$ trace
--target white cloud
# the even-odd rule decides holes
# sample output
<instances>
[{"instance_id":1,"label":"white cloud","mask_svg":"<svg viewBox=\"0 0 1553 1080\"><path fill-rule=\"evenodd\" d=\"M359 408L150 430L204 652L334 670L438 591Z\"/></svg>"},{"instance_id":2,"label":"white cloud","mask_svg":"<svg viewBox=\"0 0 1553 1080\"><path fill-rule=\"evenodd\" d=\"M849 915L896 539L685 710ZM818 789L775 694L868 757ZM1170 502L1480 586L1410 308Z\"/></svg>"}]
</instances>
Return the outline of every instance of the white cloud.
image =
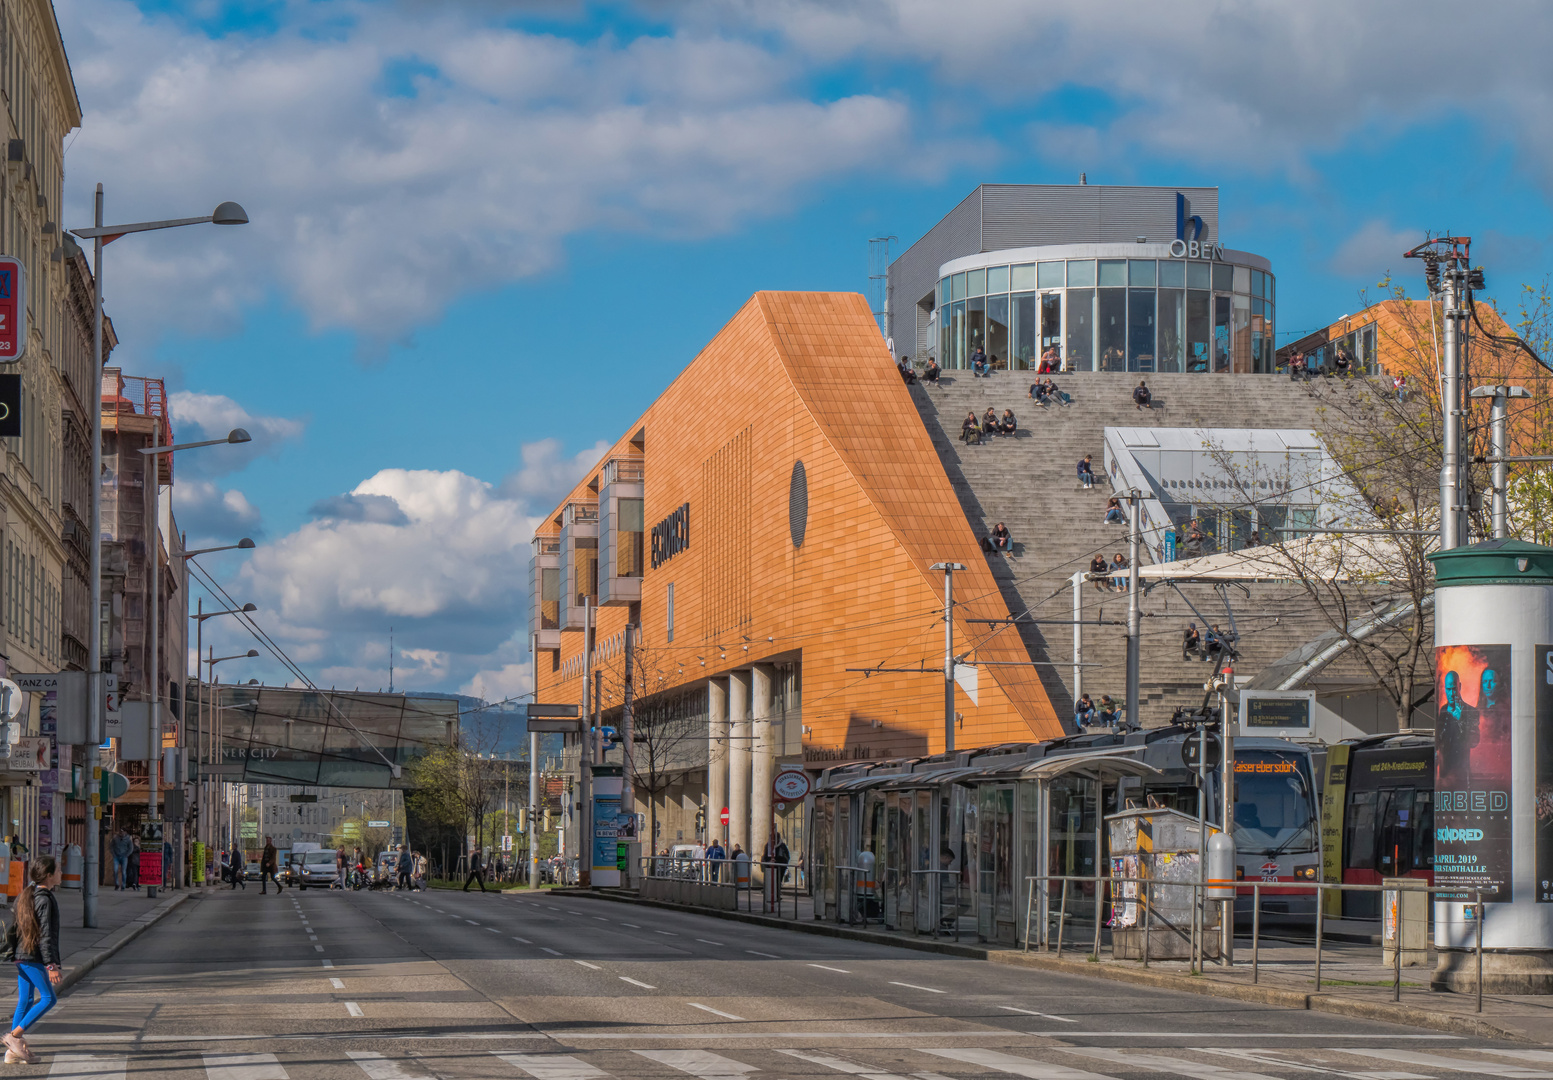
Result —
<instances>
[{"instance_id":1,"label":"white cloud","mask_svg":"<svg viewBox=\"0 0 1553 1080\"><path fill-rule=\"evenodd\" d=\"M125 326L133 338L168 322L204 331L230 327L241 309L277 286L307 313L314 328L345 327L381 344L437 318L454 298L552 268L567 237L596 229L703 235L780 208L804 184L877 164L905 144L906 108L874 94L815 101L790 87L800 73L792 62L757 44L712 34L576 41L484 21L480 9L343 2L324 11L287 7L285 29L261 36L229 35L213 39L121 0L65 0L59 12L86 116L67 163L74 176L113 175L108 212L112 218L201 213L227 197L244 203L253 223L242 228L186 230L114 249L111 283L115 316L126 325L148 310L157 327ZM74 184L72 215L84 220L86 185Z\"/></svg>"},{"instance_id":2,"label":"white cloud","mask_svg":"<svg viewBox=\"0 0 1553 1080\"><path fill-rule=\"evenodd\" d=\"M522 466L503 480L500 491L505 495L530 500L541 513L548 510L574 486L583 475L598 462L612 445L601 440L569 457L565 456L559 439L548 438L522 445L520 452Z\"/></svg>"},{"instance_id":3,"label":"white cloud","mask_svg":"<svg viewBox=\"0 0 1553 1080\"><path fill-rule=\"evenodd\" d=\"M1381 276L1404 270L1403 254L1424 240L1424 229L1393 229L1385 221L1373 220L1365 224L1340 244L1332 255L1329 265L1334 272L1347 276L1369 275L1372 280L1378 280Z\"/></svg>"},{"instance_id":4,"label":"white cloud","mask_svg":"<svg viewBox=\"0 0 1553 1080\"><path fill-rule=\"evenodd\" d=\"M287 443L300 438L306 430L305 420L254 414L232 399L223 395L178 391L169 395L169 411L176 443L226 438L233 429L242 428L251 435L250 443L203 447L177 455L177 475L181 478L191 476L205 478L225 475L246 467L257 455L275 455Z\"/></svg>"},{"instance_id":5,"label":"white cloud","mask_svg":"<svg viewBox=\"0 0 1553 1080\"><path fill-rule=\"evenodd\" d=\"M171 490L172 505L179 527L193 538L219 537L222 544L234 542L237 537L262 535L262 515L240 490L221 488L209 480L180 478Z\"/></svg>"}]
</instances>

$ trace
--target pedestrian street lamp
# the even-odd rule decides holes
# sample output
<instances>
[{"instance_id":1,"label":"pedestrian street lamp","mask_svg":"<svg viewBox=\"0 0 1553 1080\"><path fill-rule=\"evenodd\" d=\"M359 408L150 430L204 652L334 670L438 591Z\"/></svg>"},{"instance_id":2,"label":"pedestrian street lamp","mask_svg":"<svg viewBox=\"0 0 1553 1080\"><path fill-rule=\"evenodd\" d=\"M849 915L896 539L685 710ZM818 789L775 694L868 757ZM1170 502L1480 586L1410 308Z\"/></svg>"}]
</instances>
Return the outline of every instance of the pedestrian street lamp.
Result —
<instances>
[{"instance_id":1,"label":"pedestrian street lamp","mask_svg":"<svg viewBox=\"0 0 1553 1080\"><path fill-rule=\"evenodd\" d=\"M147 526L147 549L150 562L150 594L149 677L151 730L148 767L148 817L153 820L158 817L159 792L158 771L161 749L161 727L159 706L160 688L160 474L160 467L157 459L160 455L209 446L247 443L251 441L250 433L241 428L233 428L225 438L161 446L157 445L161 434L161 423L153 425L152 446L141 448L139 452L148 458L146 473L151 481L151 511ZM155 897L156 886L147 884L148 897ZM181 866L181 858L174 863Z\"/></svg>"},{"instance_id":2,"label":"pedestrian street lamp","mask_svg":"<svg viewBox=\"0 0 1553 1080\"><path fill-rule=\"evenodd\" d=\"M124 235L196 224L240 225L249 222L245 210L235 202L221 202L210 216L105 226L103 187L99 182L95 192L93 228L73 230L75 237L94 240L93 283L93 338L94 380L98 385L91 406L91 477L96 478L102 474L102 417L100 379L103 366L103 247ZM85 768L93 784L100 773L99 747L103 734L102 650L102 602L101 485L95 481L90 485L89 598L88 643L88 736L85 747ZM100 861L100 807L94 807L93 825L86 829L83 883L83 927L97 927L98 869Z\"/></svg>"}]
</instances>

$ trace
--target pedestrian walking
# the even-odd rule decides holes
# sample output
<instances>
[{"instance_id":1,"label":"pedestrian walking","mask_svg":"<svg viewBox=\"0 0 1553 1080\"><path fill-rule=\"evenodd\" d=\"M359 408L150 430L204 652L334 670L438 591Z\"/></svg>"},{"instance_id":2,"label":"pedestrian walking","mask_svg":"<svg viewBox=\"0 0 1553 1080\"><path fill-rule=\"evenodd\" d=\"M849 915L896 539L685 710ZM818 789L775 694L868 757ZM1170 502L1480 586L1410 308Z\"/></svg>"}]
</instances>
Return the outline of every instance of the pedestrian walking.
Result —
<instances>
[{"instance_id":1,"label":"pedestrian walking","mask_svg":"<svg viewBox=\"0 0 1553 1080\"><path fill-rule=\"evenodd\" d=\"M400 844L398 849L397 868L397 877L396 888L411 889L411 878L413 863L412 858L405 844Z\"/></svg>"},{"instance_id":2,"label":"pedestrian walking","mask_svg":"<svg viewBox=\"0 0 1553 1080\"><path fill-rule=\"evenodd\" d=\"M710 881L715 882L720 880L722 868L722 862L726 857L725 850L722 845L720 839L714 838L711 846L706 849L706 858Z\"/></svg>"},{"instance_id":3,"label":"pedestrian walking","mask_svg":"<svg viewBox=\"0 0 1553 1080\"><path fill-rule=\"evenodd\" d=\"M413 858L412 881L412 888L416 891L424 891L428 888L427 881L427 860L423 853L414 853Z\"/></svg>"},{"instance_id":4,"label":"pedestrian walking","mask_svg":"<svg viewBox=\"0 0 1553 1080\"><path fill-rule=\"evenodd\" d=\"M128 864L126 887L139 891L140 887L139 874L140 859L141 851L138 837L130 836L131 847ZM16 847L13 843L13 858Z\"/></svg>"},{"instance_id":5,"label":"pedestrian walking","mask_svg":"<svg viewBox=\"0 0 1553 1080\"><path fill-rule=\"evenodd\" d=\"M28 883L18 897L13 922L7 933L5 946L16 966L18 974L18 1001L11 1030L1 1039L6 1049L5 1062L36 1064L39 1059L26 1043L25 1034L57 1001L56 989L62 980L60 945L59 911L54 892L62 876L53 857L45 854L31 864Z\"/></svg>"},{"instance_id":6,"label":"pedestrian walking","mask_svg":"<svg viewBox=\"0 0 1553 1080\"><path fill-rule=\"evenodd\" d=\"M267 894L268 884L273 881L277 888L277 896L281 893L284 887L278 880L276 876L278 868L278 855L270 836L266 836L264 847L261 854L260 867L261 894Z\"/></svg>"},{"instance_id":7,"label":"pedestrian walking","mask_svg":"<svg viewBox=\"0 0 1553 1080\"><path fill-rule=\"evenodd\" d=\"M471 882L477 882L482 893L487 892L484 879L485 875L480 848L474 848L469 855L469 870L462 891L468 892Z\"/></svg>"},{"instance_id":8,"label":"pedestrian walking","mask_svg":"<svg viewBox=\"0 0 1553 1080\"><path fill-rule=\"evenodd\" d=\"M342 841L335 853L337 872L335 887L343 890L347 885L348 862L348 854Z\"/></svg>"},{"instance_id":9,"label":"pedestrian walking","mask_svg":"<svg viewBox=\"0 0 1553 1080\"><path fill-rule=\"evenodd\" d=\"M120 828L115 833L110 845L110 850L113 861L113 871L116 891L123 891L126 887L128 868L128 862L132 846L130 838L125 830Z\"/></svg>"}]
</instances>

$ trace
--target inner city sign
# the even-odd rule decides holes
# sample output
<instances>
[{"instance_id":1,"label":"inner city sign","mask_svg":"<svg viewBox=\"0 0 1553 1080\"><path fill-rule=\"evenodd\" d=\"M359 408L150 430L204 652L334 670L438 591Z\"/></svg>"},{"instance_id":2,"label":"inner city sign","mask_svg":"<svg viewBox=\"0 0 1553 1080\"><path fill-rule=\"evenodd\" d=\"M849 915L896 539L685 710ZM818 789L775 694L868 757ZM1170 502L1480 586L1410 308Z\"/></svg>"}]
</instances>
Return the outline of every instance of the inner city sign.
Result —
<instances>
[{"instance_id":1,"label":"inner city sign","mask_svg":"<svg viewBox=\"0 0 1553 1080\"><path fill-rule=\"evenodd\" d=\"M683 504L664 519L653 527L651 533L651 566L656 568L689 547L689 502Z\"/></svg>"}]
</instances>

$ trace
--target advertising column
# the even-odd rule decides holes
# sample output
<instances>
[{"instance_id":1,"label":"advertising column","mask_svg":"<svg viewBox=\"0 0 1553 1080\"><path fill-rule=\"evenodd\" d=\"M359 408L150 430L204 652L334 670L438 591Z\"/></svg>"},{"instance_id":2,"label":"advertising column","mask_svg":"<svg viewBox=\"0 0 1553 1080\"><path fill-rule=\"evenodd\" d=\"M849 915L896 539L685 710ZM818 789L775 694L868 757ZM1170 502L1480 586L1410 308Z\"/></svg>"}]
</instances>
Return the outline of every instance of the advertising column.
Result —
<instances>
[{"instance_id":1,"label":"advertising column","mask_svg":"<svg viewBox=\"0 0 1553 1080\"><path fill-rule=\"evenodd\" d=\"M1482 897L1483 990L1510 994L1553 993L1553 864L1548 836L1553 817L1553 555L1553 549L1512 540L1495 540L1435 553L1435 719L1434 884L1449 890L1435 896L1436 989L1471 992L1476 984L1477 897Z\"/></svg>"}]
</instances>

